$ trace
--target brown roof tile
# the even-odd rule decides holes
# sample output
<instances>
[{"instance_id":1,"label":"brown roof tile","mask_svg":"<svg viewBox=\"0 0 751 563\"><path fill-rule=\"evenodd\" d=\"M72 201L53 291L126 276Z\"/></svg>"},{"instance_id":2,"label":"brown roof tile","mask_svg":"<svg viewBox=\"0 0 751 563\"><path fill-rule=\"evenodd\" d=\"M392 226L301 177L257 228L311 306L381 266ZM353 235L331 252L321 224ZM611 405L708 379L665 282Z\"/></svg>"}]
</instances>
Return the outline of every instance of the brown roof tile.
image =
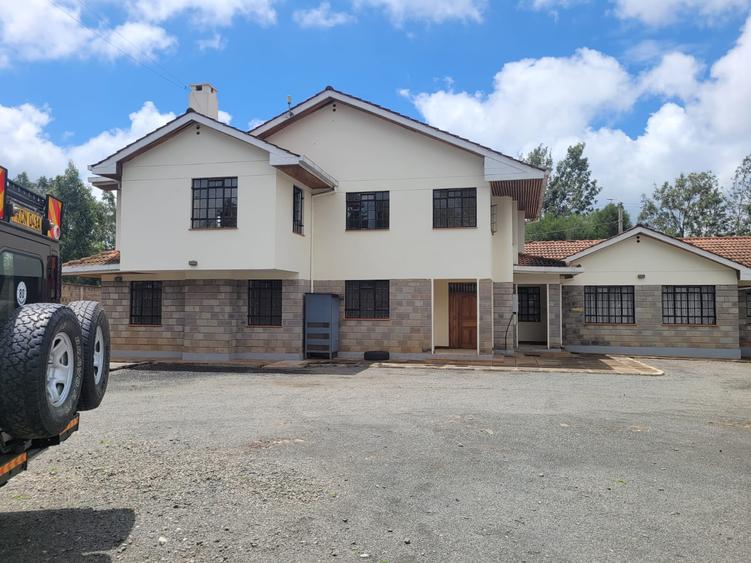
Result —
<instances>
[{"instance_id":1,"label":"brown roof tile","mask_svg":"<svg viewBox=\"0 0 751 563\"><path fill-rule=\"evenodd\" d=\"M602 241L600 240L554 240L550 241L530 241L525 243L524 249L524 253L528 254L557 260L561 260L565 258L581 251Z\"/></svg>"},{"instance_id":2,"label":"brown roof tile","mask_svg":"<svg viewBox=\"0 0 751 563\"><path fill-rule=\"evenodd\" d=\"M565 262L547 257L533 255L524 253L519 253L518 265L523 266L546 267L568 267Z\"/></svg>"},{"instance_id":3,"label":"brown roof tile","mask_svg":"<svg viewBox=\"0 0 751 563\"><path fill-rule=\"evenodd\" d=\"M688 237L681 239L685 242L728 259L751 268L751 236L727 236L725 237Z\"/></svg>"},{"instance_id":4,"label":"brown roof tile","mask_svg":"<svg viewBox=\"0 0 751 563\"><path fill-rule=\"evenodd\" d=\"M120 263L120 254L119 250L108 250L94 255L66 262L62 266L67 267L94 266L107 265L116 265Z\"/></svg>"}]
</instances>

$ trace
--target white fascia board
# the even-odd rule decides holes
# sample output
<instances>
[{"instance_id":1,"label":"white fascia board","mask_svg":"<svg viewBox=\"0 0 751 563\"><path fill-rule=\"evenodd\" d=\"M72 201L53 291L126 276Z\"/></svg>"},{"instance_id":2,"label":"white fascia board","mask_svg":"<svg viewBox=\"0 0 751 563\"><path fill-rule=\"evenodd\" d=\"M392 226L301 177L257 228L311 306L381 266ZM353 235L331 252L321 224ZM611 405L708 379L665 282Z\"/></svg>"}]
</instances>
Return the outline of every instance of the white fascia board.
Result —
<instances>
[{"instance_id":1,"label":"white fascia board","mask_svg":"<svg viewBox=\"0 0 751 563\"><path fill-rule=\"evenodd\" d=\"M109 273L116 272L120 270L119 264L112 264L108 265L99 265L77 266L63 266L62 271L62 275L73 275L85 273L89 274L98 273Z\"/></svg>"},{"instance_id":2,"label":"white fascia board","mask_svg":"<svg viewBox=\"0 0 751 563\"><path fill-rule=\"evenodd\" d=\"M491 149L399 114L361 99L353 97L335 90L326 90L295 107L293 116L287 112L272 119L252 130L252 135L260 135L298 114L303 112L328 99L336 100L400 125L481 156L485 157L485 167L486 181L490 181L486 176L496 176L493 180L532 179L545 177L545 172L525 164Z\"/></svg>"},{"instance_id":3,"label":"white fascia board","mask_svg":"<svg viewBox=\"0 0 751 563\"><path fill-rule=\"evenodd\" d=\"M545 171L535 169L513 160L509 158L502 159L497 156L490 156L486 155L484 159L484 172L485 180L489 182L494 181L522 180L533 179L544 179L546 175Z\"/></svg>"},{"instance_id":4,"label":"white fascia board","mask_svg":"<svg viewBox=\"0 0 751 563\"><path fill-rule=\"evenodd\" d=\"M318 178L332 188L335 188L338 184L335 178L324 171L316 164L305 156L278 154L271 154L269 160L270 166L299 166Z\"/></svg>"},{"instance_id":5,"label":"white fascia board","mask_svg":"<svg viewBox=\"0 0 751 563\"><path fill-rule=\"evenodd\" d=\"M539 274L552 274L573 275L577 275L584 272L584 268L580 267L564 267L544 266L546 267L538 266L520 266L516 265L513 269L514 273Z\"/></svg>"},{"instance_id":6,"label":"white fascia board","mask_svg":"<svg viewBox=\"0 0 751 563\"><path fill-rule=\"evenodd\" d=\"M740 270L740 281L751 281L751 269L747 268ZM746 287L748 288L741 288L744 289L751 289L751 287Z\"/></svg>"},{"instance_id":7,"label":"white fascia board","mask_svg":"<svg viewBox=\"0 0 751 563\"><path fill-rule=\"evenodd\" d=\"M170 134L192 123L197 123L252 145L267 152L272 156L282 156L297 157L299 156L244 132L214 120L196 112L189 112L177 118L163 127L156 130L130 145L124 148L97 164L89 166L89 170L96 174L105 176L117 174L117 163L138 152L161 138Z\"/></svg>"},{"instance_id":8,"label":"white fascia board","mask_svg":"<svg viewBox=\"0 0 751 563\"><path fill-rule=\"evenodd\" d=\"M738 263L702 249L698 247L645 227L639 226L589 247L586 249L564 259L566 263L574 262L586 256L637 235L644 235L715 262L740 272L742 277L744 270L748 271L748 268Z\"/></svg>"}]
</instances>

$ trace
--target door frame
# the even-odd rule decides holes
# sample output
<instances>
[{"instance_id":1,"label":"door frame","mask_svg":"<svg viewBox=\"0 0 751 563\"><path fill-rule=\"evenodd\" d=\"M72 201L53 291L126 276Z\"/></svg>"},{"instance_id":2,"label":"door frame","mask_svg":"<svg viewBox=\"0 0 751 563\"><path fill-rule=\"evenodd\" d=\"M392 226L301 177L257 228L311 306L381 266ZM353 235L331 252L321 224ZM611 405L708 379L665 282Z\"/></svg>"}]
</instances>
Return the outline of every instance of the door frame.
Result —
<instances>
[{"instance_id":1,"label":"door frame","mask_svg":"<svg viewBox=\"0 0 751 563\"><path fill-rule=\"evenodd\" d=\"M454 282L448 280L448 317L449 347L453 349L470 350L479 350L479 316L478 311L479 307L478 284L476 281L467 282L461 281ZM472 295L474 299L472 306L472 310L474 322L472 327L474 331L473 337L474 343L470 342L469 345L463 341L462 336L464 330L462 326L462 319L468 318L462 313L460 304L460 311L456 313L456 309L451 305L458 299L463 299L465 303L469 300L457 296ZM456 334L456 321L452 316L452 312L458 314L459 334ZM454 346L458 339L459 344ZM471 285L472 290L469 290Z\"/></svg>"}]
</instances>

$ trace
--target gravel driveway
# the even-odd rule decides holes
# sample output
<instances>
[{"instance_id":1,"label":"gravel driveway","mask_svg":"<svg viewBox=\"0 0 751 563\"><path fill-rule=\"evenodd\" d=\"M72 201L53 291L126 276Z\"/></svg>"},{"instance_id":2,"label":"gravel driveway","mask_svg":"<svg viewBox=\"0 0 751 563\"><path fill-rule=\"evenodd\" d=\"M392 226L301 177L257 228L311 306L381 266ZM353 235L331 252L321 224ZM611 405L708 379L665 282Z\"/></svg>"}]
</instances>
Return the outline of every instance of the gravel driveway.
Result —
<instances>
[{"instance_id":1,"label":"gravel driveway","mask_svg":"<svg viewBox=\"0 0 751 563\"><path fill-rule=\"evenodd\" d=\"M751 541L751 363L680 361L651 361L667 373L661 377L579 374L347 368L304 374L220 374L123 370L113 373L107 398L100 410L83 413L81 432L31 463L30 470L0 490L0 560L7 561L289 561L696 560L748 560Z\"/></svg>"}]
</instances>

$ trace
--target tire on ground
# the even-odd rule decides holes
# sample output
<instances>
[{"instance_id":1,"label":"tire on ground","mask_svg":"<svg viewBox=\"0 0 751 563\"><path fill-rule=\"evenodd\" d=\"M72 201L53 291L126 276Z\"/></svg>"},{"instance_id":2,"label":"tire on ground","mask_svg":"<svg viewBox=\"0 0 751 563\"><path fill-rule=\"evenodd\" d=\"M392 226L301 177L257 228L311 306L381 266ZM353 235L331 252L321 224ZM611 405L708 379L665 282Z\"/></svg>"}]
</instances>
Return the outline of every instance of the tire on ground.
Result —
<instances>
[{"instance_id":1,"label":"tire on ground","mask_svg":"<svg viewBox=\"0 0 751 563\"><path fill-rule=\"evenodd\" d=\"M73 311L63 305L38 303L20 307L0 329L0 350L4 351L0 359L0 428L12 436L25 439L50 437L60 433L75 415L82 385L82 335L80 325ZM58 382L48 382L48 362L54 345L57 365L63 367L55 372Z\"/></svg>"},{"instance_id":2,"label":"tire on ground","mask_svg":"<svg viewBox=\"0 0 751 563\"><path fill-rule=\"evenodd\" d=\"M110 350L110 335L109 324L105 312L97 302L91 301L72 301L68 306L76 315L81 326L83 338L83 382L78 406L78 410L89 410L97 408L100 404L105 394L108 382Z\"/></svg>"}]
</instances>

